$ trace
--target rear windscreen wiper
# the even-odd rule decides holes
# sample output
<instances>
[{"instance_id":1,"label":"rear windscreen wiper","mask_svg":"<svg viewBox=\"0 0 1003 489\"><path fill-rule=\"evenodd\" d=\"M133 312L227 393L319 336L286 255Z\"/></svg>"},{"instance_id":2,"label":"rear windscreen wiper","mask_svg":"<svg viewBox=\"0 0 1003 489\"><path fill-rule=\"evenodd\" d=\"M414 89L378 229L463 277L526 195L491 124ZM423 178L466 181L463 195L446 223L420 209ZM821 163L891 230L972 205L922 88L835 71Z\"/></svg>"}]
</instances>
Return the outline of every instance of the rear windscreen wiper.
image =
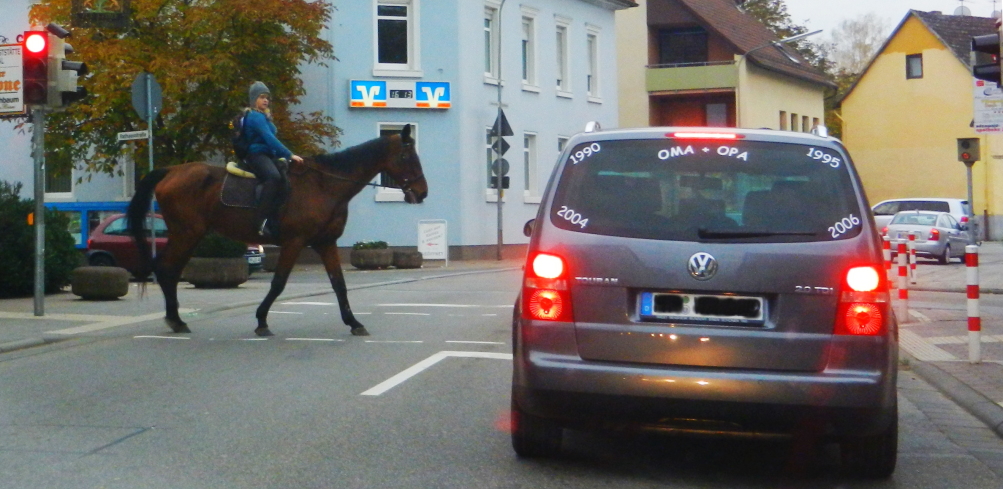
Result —
<instances>
[{"instance_id":1,"label":"rear windscreen wiper","mask_svg":"<svg viewBox=\"0 0 1003 489\"><path fill-rule=\"evenodd\" d=\"M700 228L698 231L698 237L706 239L724 239L747 238L769 237L776 236L815 236L819 233L813 232L786 232L780 231L776 232L764 231L717 231Z\"/></svg>"}]
</instances>

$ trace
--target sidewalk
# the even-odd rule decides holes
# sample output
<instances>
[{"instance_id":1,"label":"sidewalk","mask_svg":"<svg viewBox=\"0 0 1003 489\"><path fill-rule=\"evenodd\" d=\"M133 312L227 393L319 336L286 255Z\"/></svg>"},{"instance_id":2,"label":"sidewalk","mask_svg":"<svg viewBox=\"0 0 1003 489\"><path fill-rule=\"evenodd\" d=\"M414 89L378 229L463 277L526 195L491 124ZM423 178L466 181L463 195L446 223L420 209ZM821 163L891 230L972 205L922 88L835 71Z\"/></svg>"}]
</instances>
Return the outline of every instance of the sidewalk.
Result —
<instances>
[{"instance_id":1,"label":"sidewalk","mask_svg":"<svg viewBox=\"0 0 1003 489\"><path fill-rule=\"evenodd\" d=\"M117 300L107 301L87 301L69 292L69 286L62 292L45 296L42 316L34 316L34 297L0 299L0 353L41 345L108 328L164 318L164 298L158 285L147 283L145 296L140 299L140 283L131 282L129 294ZM348 291L364 288L432 279L448 276L494 272L509 269L520 269L523 260L465 260L450 262L448 267L442 267L442 261L434 262L420 269L361 271L348 265L342 266ZM196 289L184 281L177 287L182 318L241 307L258 306L268 292L273 274L259 272L251 275L248 281L236 288L228 289ZM276 302L333 293L333 289L322 265L297 265Z\"/></svg>"},{"instance_id":2,"label":"sidewalk","mask_svg":"<svg viewBox=\"0 0 1003 489\"><path fill-rule=\"evenodd\" d=\"M999 436L1003 437L1003 307L990 305L999 302L995 296L1003 293L1003 242L986 242L980 247L979 266L981 333L981 363L969 364L966 283L966 267L962 264L940 265L933 261L920 260L916 272L916 284L910 286L910 313L907 319L900 318L900 340L901 356L910 368L993 429ZM956 293L956 300L950 303L923 301L924 292L945 292Z\"/></svg>"}]
</instances>

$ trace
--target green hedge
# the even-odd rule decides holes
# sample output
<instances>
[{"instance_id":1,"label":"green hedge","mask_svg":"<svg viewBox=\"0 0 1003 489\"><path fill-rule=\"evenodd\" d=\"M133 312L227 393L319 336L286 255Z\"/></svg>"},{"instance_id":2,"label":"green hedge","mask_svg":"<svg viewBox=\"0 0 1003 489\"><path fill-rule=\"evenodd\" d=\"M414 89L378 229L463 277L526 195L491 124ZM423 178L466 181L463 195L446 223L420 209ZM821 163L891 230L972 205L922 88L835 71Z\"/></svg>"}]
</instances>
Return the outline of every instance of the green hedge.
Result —
<instances>
[{"instance_id":1,"label":"green hedge","mask_svg":"<svg viewBox=\"0 0 1003 489\"><path fill-rule=\"evenodd\" d=\"M247 251L247 245L242 242L228 238L214 232L207 233L196 247L193 253L193 257L210 258L230 258L243 257Z\"/></svg>"},{"instance_id":2,"label":"green hedge","mask_svg":"<svg viewBox=\"0 0 1003 489\"><path fill-rule=\"evenodd\" d=\"M384 241L361 241L354 243L352 249L358 250L373 249L388 249L388 244Z\"/></svg>"},{"instance_id":3,"label":"green hedge","mask_svg":"<svg viewBox=\"0 0 1003 489\"><path fill-rule=\"evenodd\" d=\"M0 180L0 249L3 253L0 257L0 297L11 297L28 296L34 294L35 254L35 228L27 224L27 216L34 211L35 204L33 199L20 199L21 183L13 184ZM46 293L52 293L69 284L72 270L82 263L82 255L75 247L75 241L68 231L69 219L59 211L47 209L45 213L45 254L44 259L45 281L44 289Z\"/></svg>"}]
</instances>

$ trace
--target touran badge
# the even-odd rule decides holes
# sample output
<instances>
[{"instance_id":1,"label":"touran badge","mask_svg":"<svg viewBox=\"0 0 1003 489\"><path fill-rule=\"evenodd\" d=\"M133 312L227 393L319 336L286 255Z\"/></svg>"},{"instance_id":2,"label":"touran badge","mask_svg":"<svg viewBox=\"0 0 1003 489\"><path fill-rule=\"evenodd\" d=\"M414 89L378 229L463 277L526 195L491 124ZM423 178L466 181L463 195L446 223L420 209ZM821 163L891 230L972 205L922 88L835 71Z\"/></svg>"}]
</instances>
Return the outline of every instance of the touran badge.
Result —
<instances>
[{"instance_id":1,"label":"touran badge","mask_svg":"<svg viewBox=\"0 0 1003 489\"><path fill-rule=\"evenodd\" d=\"M687 268L691 276L698 280L708 280L716 274L718 267L718 263L714 257L708 253L704 252L698 252L690 257L688 261Z\"/></svg>"}]
</instances>

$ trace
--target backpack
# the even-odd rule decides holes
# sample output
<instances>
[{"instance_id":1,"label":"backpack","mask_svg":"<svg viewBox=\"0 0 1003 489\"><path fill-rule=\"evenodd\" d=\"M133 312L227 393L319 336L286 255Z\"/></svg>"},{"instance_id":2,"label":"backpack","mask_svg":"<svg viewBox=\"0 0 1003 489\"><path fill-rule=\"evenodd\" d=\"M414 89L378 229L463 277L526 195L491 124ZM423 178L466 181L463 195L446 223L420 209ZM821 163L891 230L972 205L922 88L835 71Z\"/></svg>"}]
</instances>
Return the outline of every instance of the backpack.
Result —
<instances>
[{"instance_id":1,"label":"backpack","mask_svg":"<svg viewBox=\"0 0 1003 489\"><path fill-rule=\"evenodd\" d=\"M239 160L244 160L249 154L249 148L250 144L244 136L243 127L243 123L248 111L245 109L232 120L229 126L232 131L231 136L231 141L234 153Z\"/></svg>"}]
</instances>

